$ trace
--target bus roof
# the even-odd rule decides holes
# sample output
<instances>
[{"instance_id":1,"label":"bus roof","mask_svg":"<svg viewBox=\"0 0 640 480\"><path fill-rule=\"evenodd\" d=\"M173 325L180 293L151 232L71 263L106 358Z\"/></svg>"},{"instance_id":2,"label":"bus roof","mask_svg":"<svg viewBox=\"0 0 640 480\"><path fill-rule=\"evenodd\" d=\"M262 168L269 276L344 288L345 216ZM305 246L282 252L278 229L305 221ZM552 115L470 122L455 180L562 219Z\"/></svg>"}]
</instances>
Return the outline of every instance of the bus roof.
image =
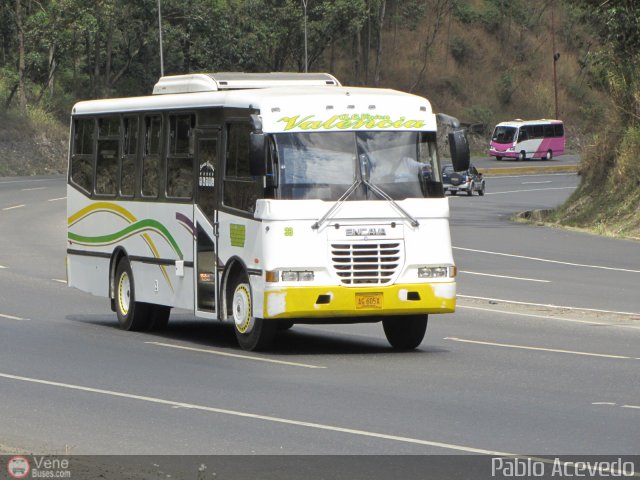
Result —
<instances>
[{"instance_id":1,"label":"bus roof","mask_svg":"<svg viewBox=\"0 0 640 480\"><path fill-rule=\"evenodd\" d=\"M241 108L258 110L262 116L266 131L279 131L275 124L279 119L292 118L311 120L324 122L333 117L338 116L342 119L364 118L379 119L386 119L394 124L400 121L419 122L419 130L436 131L436 121L429 101L422 97L394 90L356 87L328 86L288 86L281 87L210 91L206 92L153 95L148 96L84 101L74 104L72 115L92 115L99 114L144 112L158 110L186 110L210 107ZM335 127L348 130L351 128Z\"/></svg>"},{"instance_id":2,"label":"bus roof","mask_svg":"<svg viewBox=\"0 0 640 480\"><path fill-rule=\"evenodd\" d=\"M532 125L557 124L563 123L562 120L550 119L528 120L515 119L510 121L501 122L496 125L496 127L501 126L505 126L516 127Z\"/></svg>"}]
</instances>

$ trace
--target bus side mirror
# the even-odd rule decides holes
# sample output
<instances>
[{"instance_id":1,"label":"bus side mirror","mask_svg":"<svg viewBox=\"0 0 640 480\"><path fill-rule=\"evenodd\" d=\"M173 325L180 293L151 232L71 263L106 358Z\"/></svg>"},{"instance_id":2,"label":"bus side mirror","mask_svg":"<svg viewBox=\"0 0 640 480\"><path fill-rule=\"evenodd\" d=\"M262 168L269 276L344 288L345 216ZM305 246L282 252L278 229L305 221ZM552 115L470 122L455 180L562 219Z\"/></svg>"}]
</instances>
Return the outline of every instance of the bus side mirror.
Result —
<instances>
[{"instance_id":1,"label":"bus side mirror","mask_svg":"<svg viewBox=\"0 0 640 480\"><path fill-rule=\"evenodd\" d=\"M470 150L468 141L465 134L464 130L460 129L448 134L449 145L452 164L455 171L463 171L468 169L470 162Z\"/></svg>"},{"instance_id":2,"label":"bus side mirror","mask_svg":"<svg viewBox=\"0 0 640 480\"><path fill-rule=\"evenodd\" d=\"M265 148L266 142L264 133L255 133L251 132L250 137L249 153L250 161L250 175L254 177L264 176L266 173L266 161Z\"/></svg>"}]
</instances>

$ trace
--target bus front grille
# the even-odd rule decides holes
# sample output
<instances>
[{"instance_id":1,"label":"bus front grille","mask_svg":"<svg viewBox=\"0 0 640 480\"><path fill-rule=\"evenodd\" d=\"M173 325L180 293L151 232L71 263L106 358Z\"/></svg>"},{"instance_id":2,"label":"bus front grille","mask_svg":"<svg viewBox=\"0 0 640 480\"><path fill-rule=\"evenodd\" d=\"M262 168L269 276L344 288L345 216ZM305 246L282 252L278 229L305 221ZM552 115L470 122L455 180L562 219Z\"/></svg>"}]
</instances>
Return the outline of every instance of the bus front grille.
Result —
<instances>
[{"instance_id":1,"label":"bus front grille","mask_svg":"<svg viewBox=\"0 0 640 480\"><path fill-rule=\"evenodd\" d=\"M345 243L331 244L331 257L334 270L344 285L382 285L390 283L401 265L402 255L401 242L393 243L359 243L353 244Z\"/></svg>"}]
</instances>

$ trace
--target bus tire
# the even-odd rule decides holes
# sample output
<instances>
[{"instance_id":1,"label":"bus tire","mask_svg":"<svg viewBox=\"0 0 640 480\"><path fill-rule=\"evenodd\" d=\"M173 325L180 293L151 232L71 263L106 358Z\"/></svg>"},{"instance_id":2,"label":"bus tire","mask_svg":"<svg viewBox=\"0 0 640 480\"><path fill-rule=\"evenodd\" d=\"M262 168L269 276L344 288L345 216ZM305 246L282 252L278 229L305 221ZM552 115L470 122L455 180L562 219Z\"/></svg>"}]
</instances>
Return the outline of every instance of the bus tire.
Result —
<instances>
[{"instance_id":1,"label":"bus tire","mask_svg":"<svg viewBox=\"0 0 640 480\"><path fill-rule=\"evenodd\" d=\"M524 150L520 152L518 156L518 160L522 161L526 160L526 153Z\"/></svg>"},{"instance_id":2,"label":"bus tire","mask_svg":"<svg viewBox=\"0 0 640 480\"><path fill-rule=\"evenodd\" d=\"M278 331L284 331L290 329L294 326L294 321L292 320L279 320L278 323Z\"/></svg>"},{"instance_id":3,"label":"bus tire","mask_svg":"<svg viewBox=\"0 0 640 480\"><path fill-rule=\"evenodd\" d=\"M543 158L543 159L548 161L552 160L553 156L552 150L548 150Z\"/></svg>"},{"instance_id":4,"label":"bus tire","mask_svg":"<svg viewBox=\"0 0 640 480\"><path fill-rule=\"evenodd\" d=\"M170 307L162 305L154 305L148 304L149 312L149 330L153 331L157 331L164 330L167 326L169 321L171 309Z\"/></svg>"},{"instance_id":5,"label":"bus tire","mask_svg":"<svg viewBox=\"0 0 640 480\"><path fill-rule=\"evenodd\" d=\"M231 305L232 315L236 337L241 348L248 351L263 350L270 348L272 345L277 331L278 325L278 321L268 321L253 316L252 308L251 291L249 283L245 281L241 281L234 287Z\"/></svg>"},{"instance_id":6,"label":"bus tire","mask_svg":"<svg viewBox=\"0 0 640 480\"><path fill-rule=\"evenodd\" d=\"M412 350L418 347L424 338L428 321L428 315L411 315L407 316L394 316L383 318L383 329L387 339L393 348L399 350Z\"/></svg>"},{"instance_id":7,"label":"bus tire","mask_svg":"<svg viewBox=\"0 0 640 480\"><path fill-rule=\"evenodd\" d=\"M143 331L148 329L149 325L149 309L150 305L141 302L137 302L135 298L135 291L134 280L129 260L124 256L119 262L116 268L115 279L115 308L120 328L129 331Z\"/></svg>"},{"instance_id":8,"label":"bus tire","mask_svg":"<svg viewBox=\"0 0 640 480\"><path fill-rule=\"evenodd\" d=\"M501 156L497 156L495 157L497 161L501 161L503 157Z\"/></svg>"}]
</instances>

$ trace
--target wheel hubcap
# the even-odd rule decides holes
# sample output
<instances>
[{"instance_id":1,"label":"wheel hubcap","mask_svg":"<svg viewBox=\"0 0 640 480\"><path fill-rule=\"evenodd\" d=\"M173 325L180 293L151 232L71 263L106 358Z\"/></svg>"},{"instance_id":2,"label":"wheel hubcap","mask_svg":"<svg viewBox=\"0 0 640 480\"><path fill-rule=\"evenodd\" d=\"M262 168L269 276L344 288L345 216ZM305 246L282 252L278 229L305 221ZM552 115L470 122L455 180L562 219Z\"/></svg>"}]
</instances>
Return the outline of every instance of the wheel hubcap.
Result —
<instances>
[{"instance_id":1,"label":"wheel hubcap","mask_svg":"<svg viewBox=\"0 0 640 480\"><path fill-rule=\"evenodd\" d=\"M130 307L130 298L131 294L130 287L130 281L127 273L123 272L119 279L118 290L118 302L121 312L125 315L127 315Z\"/></svg>"},{"instance_id":2,"label":"wheel hubcap","mask_svg":"<svg viewBox=\"0 0 640 480\"><path fill-rule=\"evenodd\" d=\"M237 331L243 334L248 333L253 329L254 319L251 314L251 302L249 289L246 284L241 284L235 289L232 305L233 318Z\"/></svg>"}]
</instances>

